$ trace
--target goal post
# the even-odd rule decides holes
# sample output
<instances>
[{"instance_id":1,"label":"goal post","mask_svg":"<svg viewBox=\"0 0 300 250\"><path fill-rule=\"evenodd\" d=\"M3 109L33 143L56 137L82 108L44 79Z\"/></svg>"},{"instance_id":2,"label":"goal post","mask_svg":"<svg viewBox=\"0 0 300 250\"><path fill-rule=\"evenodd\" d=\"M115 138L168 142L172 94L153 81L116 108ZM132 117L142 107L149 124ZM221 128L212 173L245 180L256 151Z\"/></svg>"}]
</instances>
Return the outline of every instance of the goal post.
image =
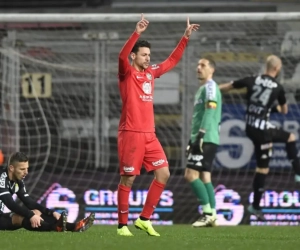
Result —
<instances>
[{"instance_id":1,"label":"goal post","mask_svg":"<svg viewBox=\"0 0 300 250\"><path fill-rule=\"evenodd\" d=\"M91 211L97 212L96 224L116 224L116 192L119 179L117 151L117 136L121 105L118 89L117 69L118 55L124 43L135 29L135 23L139 21L141 15L136 13L116 14L0 14L0 103L1 149L6 159L11 152L21 150L30 156L30 173L26 180L29 191L33 191L32 196L50 208L67 209L69 222ZM167 58L183 34L186 27L186 18L201 25L200 30L192 34L187 48L179 64L170 72L156 80L154 99L156 133L166 153L170 165L171 177L152 219L155 224L190 223L201 209L182 176L185 166L185 147L189 139L190 127L195 92L199 85L195 71L198 59L208 55L214 58L217 65L214 78L219 84L262 72L265 58L272 53L280 56L283 62L283 69L279 79L285 87L290 110L287 116L272 115L272 121L298 136L300 125L300 101L298 80L300 75L300 12L269 13L144 13L150 24L141 37L151 42L151 60L153 64L161 62ZM244 119L245 103L243 90L223 95L221 138L212 173L217 199L218 220L221 225L260 224L253 218L247 220L245 210L252 198L251 182L255 166L252 143L244 134ZM293 181L293 173L285 152L285 145L275 144L267 187L262 204L267 215L292 214L296 204L297 189ZM143 205L152 176L143 174L136 179L130 198L130 223L137 217ZM268 224L295 224L299 221L283 216L283 220L269 219Z\"/></svg>"}]
</instances>

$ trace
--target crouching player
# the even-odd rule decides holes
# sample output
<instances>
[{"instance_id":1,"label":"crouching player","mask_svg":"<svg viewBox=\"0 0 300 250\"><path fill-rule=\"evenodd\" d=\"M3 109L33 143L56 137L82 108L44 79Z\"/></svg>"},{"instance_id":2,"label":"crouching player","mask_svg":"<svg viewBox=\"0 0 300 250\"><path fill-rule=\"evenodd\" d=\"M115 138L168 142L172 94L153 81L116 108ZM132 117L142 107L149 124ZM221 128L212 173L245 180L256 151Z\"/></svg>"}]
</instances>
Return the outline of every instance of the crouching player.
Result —
<instances>
[{"instance_id":1,"label":"crouching player","mask_svg":"<svg viewBox=\"0 0 300 250\"><path fill-rule=\"evenodd\" d=\"M16 230L22 228L32 231L53 231L62 232L66 231L81 232L86 230L93 225L94 217L95 216L92 212L88 217L81 220L76 223L68 223L66 213L62 212L61 214L47 208L32 200L26 190L25 185L23 180L28 173L29 164L27 156L19 151L11 155L8 162L8 167L0 170L0 230ZM16 193L19 199L23 202L24 206L20 206L13 200L12 195ZM4 206L11 210L11 213L3 213Z\"/></svg>"}]
</instances>

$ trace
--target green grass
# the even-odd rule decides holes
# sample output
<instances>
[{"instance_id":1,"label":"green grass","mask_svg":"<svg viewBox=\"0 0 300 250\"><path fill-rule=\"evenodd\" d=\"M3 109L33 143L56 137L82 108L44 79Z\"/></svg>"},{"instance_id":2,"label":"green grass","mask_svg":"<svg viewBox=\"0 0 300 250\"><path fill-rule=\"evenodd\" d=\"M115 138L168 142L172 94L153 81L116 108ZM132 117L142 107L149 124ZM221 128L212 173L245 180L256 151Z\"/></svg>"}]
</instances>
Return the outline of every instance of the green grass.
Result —
<instances>
[{"instance_id":1,"label":"green grass","mask_svg":"<svg viewBox=\"0 0 300 250\"><path fill-rule=\"evenodd\" d=\"M22 230L11 232L0 232L0 238L1 250L90 250L108 250L112 249L129 250L180 250L244 250L289 250L300 249L300 230L298 226L288 227L255 227L247 226L207 228L195 229L188 225L178 225L174 226L156 226L157 231L161 234L161 237L151 237L142 231L137 230L130 225L130 229L135 236L133 237L125 237L117 236L115 226L95 226L83 233L47 233L31 232Z\"/></svg>"}]
</instances>

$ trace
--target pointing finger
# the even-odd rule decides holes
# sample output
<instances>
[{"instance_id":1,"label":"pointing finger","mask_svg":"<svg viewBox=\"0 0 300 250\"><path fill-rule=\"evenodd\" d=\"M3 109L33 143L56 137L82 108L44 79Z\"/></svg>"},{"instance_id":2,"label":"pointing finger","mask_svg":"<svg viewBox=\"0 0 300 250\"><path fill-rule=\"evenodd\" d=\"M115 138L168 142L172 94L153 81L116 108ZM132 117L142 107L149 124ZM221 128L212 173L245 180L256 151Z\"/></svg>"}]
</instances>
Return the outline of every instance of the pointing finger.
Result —
<instances>
[{"instance_id":1,"label":"pointing finger","mask_svg":"<svg viewBox=\"0 0 300 250\"><path fill-rule=\"evenodd\" d=\"M141 13L141 20L144 20L144 15L145 14Z\"/></svg>"},{"instance_id":2,"label":"pointing finger","mask_svg":"<svg viewBox=\"0 0 300 250\"><path fill-rule=\"evenodd\" d=\"M190 25L189 17L187 17L187 27L191 26Z\"/></svg>"}]
</instances>

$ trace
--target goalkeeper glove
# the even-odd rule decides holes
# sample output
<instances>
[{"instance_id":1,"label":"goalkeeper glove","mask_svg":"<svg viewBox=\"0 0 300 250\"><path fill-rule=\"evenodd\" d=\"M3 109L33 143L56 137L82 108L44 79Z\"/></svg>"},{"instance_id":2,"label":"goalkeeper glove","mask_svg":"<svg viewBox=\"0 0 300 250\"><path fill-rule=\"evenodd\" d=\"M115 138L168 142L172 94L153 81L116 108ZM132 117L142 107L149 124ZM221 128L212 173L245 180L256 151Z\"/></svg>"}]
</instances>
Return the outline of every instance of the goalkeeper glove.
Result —
<instances>
[{"instance_id":1,"label":"goalkeeper glove","mask_svg":"<svg viewBox=\"0 0 300 250\"><path fill-rule=\"evenodd\" d=\"M205 131L200 129L196 138L195 142L193 144L193 149L194 153L196 153L195 151L199 150L202 154L203 150L202 148L203 144L203 139L205 135Z\"/></svg>"}]
</instances>

